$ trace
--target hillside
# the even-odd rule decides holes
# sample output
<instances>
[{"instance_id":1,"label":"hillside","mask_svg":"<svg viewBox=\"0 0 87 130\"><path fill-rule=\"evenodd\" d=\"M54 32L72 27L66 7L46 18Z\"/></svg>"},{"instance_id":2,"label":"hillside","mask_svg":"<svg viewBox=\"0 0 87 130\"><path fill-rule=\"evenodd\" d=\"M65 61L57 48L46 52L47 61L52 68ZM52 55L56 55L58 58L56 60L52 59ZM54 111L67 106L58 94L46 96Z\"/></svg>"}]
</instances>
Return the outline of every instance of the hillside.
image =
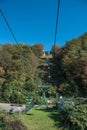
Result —
<instances>
[{"instance_id":1,"label":"hillside","mask_svg":"<svg viewBox=\"0 0 87 130\"><path fill-rule=\"evenodd\" d=\"M0 45L0 96L1 102L25 103L26 103L26 98L28 97L29 93L33 93L34 95L37 91L39 96L40 93L38 89L38 85L43 84L50 84L51 88L51 93L59 92L60 93L64 95L71 96L85 96L87 93L87 33L85 33L85 34L77 38L73 39L70 41L68 41L64 47L56 47L55 56L52 49L51 52L53 56L49 55L47 57L43 58L43 46L42 44L38 44L31 46L24 44L14 45L10 44Z\"/></svg>"},{"instance_id":2,"label":"hillside","mask_svg":"<svg viewBox=\"0 0 87 130\"><path fill-rule=\"evenodd\" d=\"M58 91L65 95L78 96L82 96L80 95L85 96L87 93L87 33L85 33L85 34L77 38L73 39L72 40L67 42L65 46L59 49L56 54L54 58L54 62L55 66L54 65L53 70L52 74L54 80L55 79L54 81L58 88Z\"/></svg>"}]
</instances>

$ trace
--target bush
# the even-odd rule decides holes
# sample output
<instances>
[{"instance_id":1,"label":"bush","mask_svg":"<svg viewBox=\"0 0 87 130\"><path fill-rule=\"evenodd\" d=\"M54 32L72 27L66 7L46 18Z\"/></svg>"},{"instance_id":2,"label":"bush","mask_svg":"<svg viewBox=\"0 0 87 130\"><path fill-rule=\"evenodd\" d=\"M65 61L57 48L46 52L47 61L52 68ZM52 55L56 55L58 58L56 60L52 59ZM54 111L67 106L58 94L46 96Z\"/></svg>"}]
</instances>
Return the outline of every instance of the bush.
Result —
<instances>
[{"instance_id":1,"label":"bush","mask_svg":"<svg viewBox=\"0 0 87 130\"><path fill-rule=\"evenodd\" d=\"M11 126L9 127L13 129L11 130L27 130L27 128L20 122L22 121L14 120L16 121L11 121L7 123L7 126Z\"/></svg>"},{"instance_id":2,"label":"bush","mask_svg":"<svg viewBox=\"0 0 87 130\"><path fill-rule=\"evenodd\" d=\"M60 111L59 113L60 125L66 129L69 130L87 130L87 104L83 104L85 105L78 105L74 107L68 106L63 107Z\"/></svg>"},{"instance_id":3,"label":"bush","mask_svg":"<svg viewBox=\"0 0 87 130\"><path fill-rule=\"evenodd\" d=\"M60 84L58 89L60 93L61 92L63 95L70 96L75 96L75 97L79 95L79 90L78 86L74 80L69 81L67 83L67 81L63 83Z\"/></svg>"},{"instance_id":4,"label":"bush","mask_svg":"<svg viewBox=\"0 0 87 130\"><path fill-rule=\"evenodd\" d=\"M17 120L17 119L16 115L12 114L14 115L11 115L8 113L4 111L0 110L0 130L27 130L27 128L22 124L20 120Z\"/></svg>"}]
</instances>

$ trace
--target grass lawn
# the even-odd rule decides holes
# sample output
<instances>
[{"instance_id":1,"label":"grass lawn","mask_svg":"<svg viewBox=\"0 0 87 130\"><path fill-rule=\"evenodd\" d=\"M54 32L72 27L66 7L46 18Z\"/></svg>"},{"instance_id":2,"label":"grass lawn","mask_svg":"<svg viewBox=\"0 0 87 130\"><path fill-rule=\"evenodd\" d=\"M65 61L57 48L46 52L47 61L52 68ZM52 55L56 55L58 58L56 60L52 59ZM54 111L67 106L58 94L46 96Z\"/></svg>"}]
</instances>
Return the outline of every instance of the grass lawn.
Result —
<instances>
[{"instance_id":1,"label":"grass lawn","mask_svg":"<svg viewBox=\"0 0 87 130\"><path fill-rule=\"evenodd\" d=\"M58 119L58 111L56 111L52 109L46 110L47 109L37 110L34 108L30 110L27 114L26 116L26 114L22 114L20 115L20 119L23 123L28 129L29 130L58 130L56 123L57 123Z\"/></svg>"}]
</instances>

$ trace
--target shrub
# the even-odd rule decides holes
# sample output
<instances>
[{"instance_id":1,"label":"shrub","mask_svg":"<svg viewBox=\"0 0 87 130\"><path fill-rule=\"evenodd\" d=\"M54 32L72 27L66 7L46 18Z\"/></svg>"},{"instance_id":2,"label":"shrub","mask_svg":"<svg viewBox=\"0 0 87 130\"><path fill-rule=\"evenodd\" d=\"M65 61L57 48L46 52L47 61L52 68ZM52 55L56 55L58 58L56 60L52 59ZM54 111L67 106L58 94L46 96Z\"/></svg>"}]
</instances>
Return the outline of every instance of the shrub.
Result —
<instances>
[{"instance_id":1,"label":"shrub","mask_svg":"<svg viewBox=\"0 0 87 130\"><path fill-rule=\"evenodd\" d=\"M16 115L12 114L14 115L11 115L8 113L4 111L0 110L0 130L27 130L27 128L22 124L20 120L17 120L17 119Z\"/></svg>"},{"instance_id":2,"label":"shrub","mask_svg":"<svg viewBox=\"0 0 87 130\"><path fill-rule=\"evenodd\" d=\"M27 128L20 122L22 121L14 120L16 121L11 121L7 123L7 126L9 126L13 129L11 130L27 130Z\"/></svg>"},{"instance_id":3,"label":"shrub","mask_svg":"<svg viewBox=\"0 0 87 130\"><path fill-rule=\"evenodd\" d=\"M64 127L65 129L70 130L87 130L87 104L83 104L85 105L78 105L74 107L68 106L63 107L60 111L59 113L60 125Z\"/></svg>"}]
</instances>

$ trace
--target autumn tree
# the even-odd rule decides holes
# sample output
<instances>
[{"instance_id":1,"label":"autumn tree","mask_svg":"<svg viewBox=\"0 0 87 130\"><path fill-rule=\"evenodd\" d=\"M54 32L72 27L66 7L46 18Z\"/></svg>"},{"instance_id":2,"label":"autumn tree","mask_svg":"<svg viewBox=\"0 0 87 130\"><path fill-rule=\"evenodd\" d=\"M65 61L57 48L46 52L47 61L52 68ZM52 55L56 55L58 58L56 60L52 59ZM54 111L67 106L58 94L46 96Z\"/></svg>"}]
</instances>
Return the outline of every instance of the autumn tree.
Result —
<instances>
[{"instance_id":1,"label":"autumn tree","mask_svg":"<svg viewBox=\"0 0 87 130\"><path fill-rule=\"evenodd\" d=\"M86 95L87 93L87 88L86 90L87 82L87 70L86 72L87 65L86 60L87 62L87 33L86 33L78 38L72 39L72 40L67 42L65 46L61 48L61 50L56 54L56 58L54 64L53 71L54 69L55 74L53 73L54 78L52 79L56 79L56 85L58 86L58 90L62 93L64 94L75 95L73 94L78 95ZM55 70L56 67L56 72ZM55 80L54 81L55 83Z\"/></svg>"},{"instance_id":2,"label":"autumn tree","mask_svg":"<svg viewBox=\"0 0 87 130\"><path fill-rule=\"evenodd\" d=\"M31 91L35 90L39 81L40 80L37 72L38 60L38 59L33 52L30 46L25 44L11 45L13 44L5 44L0 47L0 96L2 100L3 101L7 102L20 103L24 103L26 102L26 98L29 91ZM31 89L32 87L32 90Z\"/></svg>"},{"instance_id":3,"label":"autumn tree","mask_svg":"<svg viewBox=\"0 0 87 130\"><path fill-rule=\"evenodd\" d=\"M43 52L43 44L37 43L39 44L35 44L31 46L31 48L34 54L38 57L42 56Z\"/></svg>"}]
</instances>

